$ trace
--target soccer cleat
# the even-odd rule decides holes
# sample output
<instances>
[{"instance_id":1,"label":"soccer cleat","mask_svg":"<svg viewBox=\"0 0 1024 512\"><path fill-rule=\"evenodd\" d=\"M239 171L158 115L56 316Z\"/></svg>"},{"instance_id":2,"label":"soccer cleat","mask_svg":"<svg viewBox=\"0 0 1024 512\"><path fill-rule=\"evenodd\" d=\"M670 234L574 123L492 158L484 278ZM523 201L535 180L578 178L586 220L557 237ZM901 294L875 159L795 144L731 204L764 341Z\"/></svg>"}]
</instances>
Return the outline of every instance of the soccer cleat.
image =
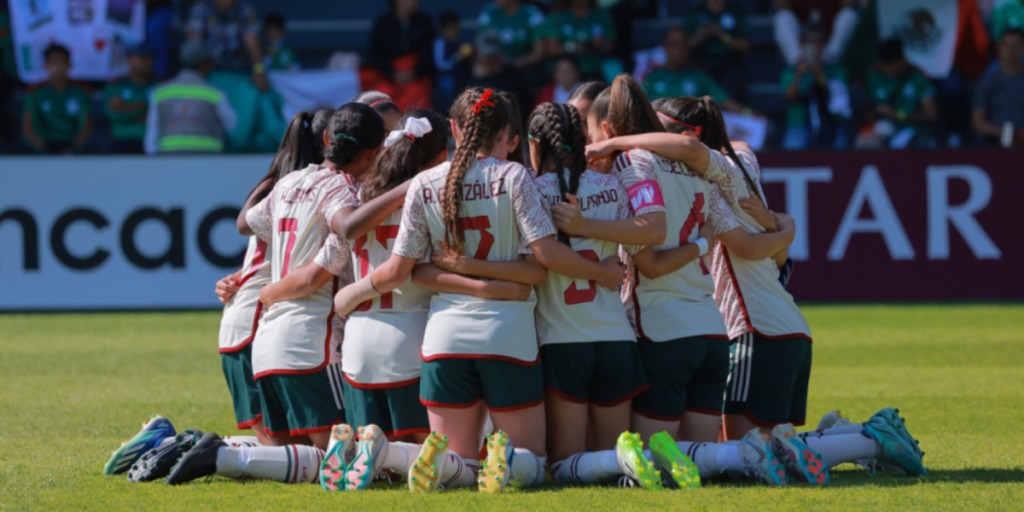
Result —
<instances>
[{"instance_id":1,"label":"soccer cleat","mask_svg":"<svg viewBox=\"0 0 1024 512\"><path fill-rule=\"evenodd\" d=\"M758 428L754 428L746 434L740 443L739 449L744 468L744 474L748 477L769 486L784 486L788 484L788 480L784 466L774 455L768 442L761 433Z\"/></svg>"},{"instance_id":2,"label":"soccer cleat","mask_svg":"<svg viewBox=\"0 0 1024 512\"><path fill-rule=\"evenodd\" d=\"M698 469L691 459L680 451L673 438L666 432L660 432L653 435L650 439L650 449L655 467L661 471L662 480L666 487L675 488L701 488L701 482Z\"/></svg>"},{"instance_id":3,"label":"soccer cleat","mask_svg":"<svg viewBox=\"0 0 1024 512\"><path fill-rule=\"evenodd\" d=\"M830 475L821 455L807 445L798 437L791 424L780 424L773 428L771 435L771 449L773 453L784 465L789 474L799 481L814 484L825 484L829 482Z\"/></svg>"},{"instance_id":4,"label":"soccer cleat","mask_svg":"<svg viewBox=\"0 0 1024 512\"><path fill-rule=\"evenodd\" d=\"M216 466L218 451L221 447L228 446L217 434L212 432L204 435L178 462L172 469L164 483L171 485L179 485L200 478L215 475L217 470Z\"/></svg>"},{"instance_id":5,"label":"soccer cleat","mask_svg":"<svg viewBox=\"0 0 1024 512\"><path fill-rule=\"evenodd\" d=\"M340 424L333 427L329 444L320 468L320 482L323 489L329 491L344 490L346 482L345 478L348 471L347 456L354 444L354 435L350 426L346 424Z\"/></svg>"},{"instance_id":6,"label":"soccer cleat","mask_svg":"<svg viewBox=\"0 0 1024 512\"><path fill-rule=\"evenodd\" d=\"M478 486L480 492L493 494L501 492L508 483L512 476L511 464L514 453L510 436L501 429L496 432L487 436L487 457L482 463L479 473Z\"/></svg>"},{"instance_id":7,"label":"soccer cleat","mask_svg":"<svg viewBox=\"0 0 1024 512\"><path fill-rule=\"evenodd\" d=\"M376 475L375 466L381 463L382 451L388 442L384 433L378 426L371 424L359 428L359 442L355 457L349 465L345 477L346 483L344 488L348 491L353 491L365 489L370 486Z\"/></svg>"},{"instance_id":8,"label":"soccer cleat","mask_svg":"<svg viewBox=\"0 0 1024 512\"><path fill-rule=\"evenodd\" d=\"M896 466L913 476L927 476L927 470L923 464L923 453L918 446L918 442L907 431L904 422L895 409L887 408L875 414L864 426L863 433L873 438L882 448L881 462Z\"/></svg>"},{"instance_id":9,"label":"soccer cleat","mask_svg":"<svg viewBox=\"0 0 1024 512\"><path fill-rule=\"evenodd\" d=\"M408 474L408 482L409 490L414 493L427 493L439 490L440 486L440 480L444 467L448 460L448 436L435 432L431 432L423 444L419 456L410 468Z\"/></svg>"},{"instance_id":10,"label":"soccer cleat","mask_svg":"<svg viewBox=\"0 0 1024 512\"><path fill-rule=\"evenodd\" d=\"M196 444L204 434L197 430L187 430L175 436L163 439L157 447L148 451L136 462L129 469L127 478L128 482L136 483L152 481L166 477L178 460Z\"/></svg>"},{"instance_id":11,"label":"soccer cleat","mask_svg":"<svg viewBox=\"0 0 1024 512\"><path fill-rule=\"evenodd\" d=\"M108 475L121 474L125 472L148 451L156 447L163 439L175 436L176 432L172 424L166 419L159 415L152 415L150 419L144 422L140 431L128 441L124 443L114 452L104 468L103 474Z\"/></svg>"},{"instance_id":12,"label":"soccer cleat","mask_svg":"<svg viewBox=\"0 0 1024 512\"><path fill-rule=\"evenodd\" d=\"M643 443L638 434L627 432L622 433L619 437L616 444L616 459L625 476L634 481L644 488L650 490L663 489L661 471L656 470L654 466L643 454Z\"/></svg>"}]
</instances>

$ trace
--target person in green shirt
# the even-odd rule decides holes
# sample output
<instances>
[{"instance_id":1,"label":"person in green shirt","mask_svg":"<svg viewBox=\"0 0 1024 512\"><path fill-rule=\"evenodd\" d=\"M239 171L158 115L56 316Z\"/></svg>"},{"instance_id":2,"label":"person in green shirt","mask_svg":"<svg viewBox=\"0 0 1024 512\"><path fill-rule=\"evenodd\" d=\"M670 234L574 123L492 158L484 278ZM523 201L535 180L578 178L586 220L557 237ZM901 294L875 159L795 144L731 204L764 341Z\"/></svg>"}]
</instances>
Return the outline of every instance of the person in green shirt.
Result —
<instances>
[{"instance_id":1,"label":"person in green shirt","mask_svg":"<svg viewBox=\"0 0 1024 512\"><path fill-rule=\"evenodd\" d=\"M1024 0L1007 0L998 4L992 13L991 27L992 29L992 40L996 41L999 40L1004 30L1008 28L1024 29Z\"/></svg>"},{"instance_id":2,"label":"person in green shirt","mask_svg":"<svg viewBox=\"0 0 1024 512\"><path fill-rule=\"evenodd\" d=\"M296 70L299 66L294 51L283 43L286 35L285 20L280 14L269 14L264 18L263 33L268 45L263 56L264 64L268 70Z\"/></svg>"},{"instance_id":3,"label":"person in green shirt","mask_svg":"<svg viewBox=\"0 0 1024 512\"><path fill-rule=\"evenodd\" d=\"M749 19L744 10L723 0L704 0L702 6L692 9L685 18L685 29L690 36L689 43L695 63L700 66L725 87L731 96L743 98L746 84L744 69L744 58L750 47L748 39L749 27Z\"/></svg>"},{"instance_id":4,"label":"person in green shirt","mask_svg":"<svg viewBox=\"0 0 1024 512\"><path fill-rule=\"evenodd\" d=\"M823 58L825 35L820 28L812 28L805 35L801 44L801 57L795 66L789 66L781 74L781 85L788 103L787 127L782 143L783 149L796 150L817 147L844 149L849 141L848 122L852 115L844 68L837 65L824 63Z\"/></svg>"},{"instance_id":5,"label":"person in green shirt","mask_svg":"<svg viewBox=\"0 0 1024 512\"><path fill-rule=\"evenodd\" d=\"M666 32L664 47L666 58L666 65L647 74L642 86L649 100L670 97L691 96L695 97L710 96L727 112L741 112L745 109L727 94L715 80L703 72L689 66L690 47L687 43L687 34L682 28L674 27Z\"/></svg>"},{"instance_id":6,"label":"person in green shirt","mask_svg":"<svg viewBox=\"0 0 1024 512\"><path fill-rule=\"evenodd\" d=\"M544 14L536 5L524 4L519 0L497 0L484 6L478 19L478 31L489 29L496 31L501 38L503 52L509 64L517 68L529 67L542 61L544 57L544 50L539 38L546 19Z\"/></svg>"},{"instance_id":7,"label":"person in green shirt","mask_svg":"<svg viewBox=\"0 0 1024 512\"><path fill-rule=\"evenodd\" d=\"M71 67L70 54L67 48L53 44L44 51L45 65L49 75L49 81L31 90L26 96L23 115L23 134L27 143L37 152L53 154L70 154L83 152L89 142L92 130L91 99L85 90L71 83L68 76Z\"/></svg>"},{"instance_id":8,"label":"person in green shirt","mask_svg":"<svg viewBox=\"0 0 1024 512\"><path fill-rule=\"evenodd\" d=\"M879 121L887 121L893 125L894 132L889 140L891 147L922 146L927 145L930 140L929 125L937 120L937 109L935 101L936 89L930 80L905 59L902 41L896 37L880 43L879 52L879 61L867 76L866 85L869 104L868 119Z\"/></svg>"},{"instance_id":9,"label":"person in green shirt","mask_svg":"<svg viewBox=\"0 0 1024 512\"><path fill-rule=\"evenodd\" d=\"M575 56L580 66L580 71L586 79L602 79L602 64L605 57L609 56L614 47L617 31L607 12L597 8L595 0L570 0L567 9L550 14L538 38L544 41L545 52L549 57L554 58L567 53Z\"/></svg>"},{"instance_id":10,"label":"person in green shirt","mask_svg":"<svg viewBox=\"0 0 1024 512\"><path fill-rule=\"evenodd\" d=\"M104 105L112 124L113 152L123 154L144 154L143 141L145 135L149 93L154 84L152 51L143 45L128 49L129 75L109 83L104 90Z\"/></svg>"}]
</instances>

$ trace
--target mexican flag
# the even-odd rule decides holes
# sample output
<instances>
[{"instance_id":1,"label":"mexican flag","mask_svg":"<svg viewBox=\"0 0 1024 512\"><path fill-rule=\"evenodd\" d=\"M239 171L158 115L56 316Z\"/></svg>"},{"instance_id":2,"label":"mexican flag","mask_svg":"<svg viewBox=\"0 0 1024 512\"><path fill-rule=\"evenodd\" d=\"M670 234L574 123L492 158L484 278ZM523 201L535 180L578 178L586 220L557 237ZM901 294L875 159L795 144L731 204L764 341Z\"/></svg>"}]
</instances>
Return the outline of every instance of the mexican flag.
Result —
<instances>
[{"instance_id":1,"label":"mexican flag","mask_svg":"<svg viewBox=\"0 0 1024 512\"><path fill-rule=\"evenodd\" d=\"M862 14L844 52L843 63L851 77L860 79L877 59L877 48L880 41L897 36L903 41L906 58L930 78L937 79L945 78L954 66L965 72L969 78L975 78L982 73L990 60L988 54L989 41L976 0L872 0Z\"/></svg>"}]
</instances>

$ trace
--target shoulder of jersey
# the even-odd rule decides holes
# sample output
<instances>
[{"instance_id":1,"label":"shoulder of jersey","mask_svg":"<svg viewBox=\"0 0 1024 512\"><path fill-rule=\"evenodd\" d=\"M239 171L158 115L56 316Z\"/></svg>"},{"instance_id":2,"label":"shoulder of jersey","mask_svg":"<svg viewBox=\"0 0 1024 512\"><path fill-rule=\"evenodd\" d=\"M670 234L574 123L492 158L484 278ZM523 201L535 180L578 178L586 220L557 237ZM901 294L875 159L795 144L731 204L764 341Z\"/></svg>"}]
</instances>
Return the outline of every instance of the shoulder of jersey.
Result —
<instances>
[{"instance_id":1,"label":"shoulder of jersey","mask_svg":"<svg viewBox=\"0 0 1024 512\"><path fill-rule=\"evenodd\" d=\"M615 162L615 168L619 171L636 164L648 164L652 162L654 155L645 149L633 149L619 155Z\"/></svg>"},{"instance_id":2,"label":"shoulder of jersey","mask_svg":"<svg viewBox=\"0 0 1024 512\"><path fill-rule=\"evenodd\" d=\"M737 155L747 167L751 167L755 170L759 170L759 163L754 152L748 147L745 146L735 150ZM752 169L746 169L749 171Z\"/></svg>"},{"instance_id":3,"label":"shoulder of jersey","mask_svg":"<svg viewBox=\"0 0 1024 512\"><path fill-rule=\"evenodd\" d=\"M557 189L558 183L558 179L556 173L546 173L536 177L535 180L536 185L540 188L556 187Z\"/></svg>"},{"instance_id":4,"label":"shoulder of jersey","mask_svg":"<svg viewBox=\"0 0 1024 512\"><path fill-rule=\"evenodd\" d=\"M451 162L445 162L437 166L419 173L414 179L414 184L418 182L420 183L433 181L446 176L451 166Z\"/></svg>"},{"instance_id":5,"label":"shoulder of jersey","mask_svg":"<svg viewBox=\"0 0 1024 512\"><path fill-rule=\"evenodd\" d=\"M618 178L611 174L603 174L589 169L586 170L581 178L581 181L591 181L596 187L607 188L617 188L620 184Z\"/></svg>"}]
</instances>

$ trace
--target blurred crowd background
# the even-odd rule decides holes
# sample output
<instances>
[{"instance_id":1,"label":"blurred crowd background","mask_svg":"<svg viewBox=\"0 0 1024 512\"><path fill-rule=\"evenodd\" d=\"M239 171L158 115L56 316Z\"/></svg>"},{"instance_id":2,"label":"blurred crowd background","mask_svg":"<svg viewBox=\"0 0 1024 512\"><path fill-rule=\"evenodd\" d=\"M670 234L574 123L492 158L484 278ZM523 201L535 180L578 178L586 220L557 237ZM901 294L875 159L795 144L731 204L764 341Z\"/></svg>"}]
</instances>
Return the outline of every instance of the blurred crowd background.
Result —
<instances>
[{"instance_id":1,"label":"blurred crowd background","mask_svg":"<svg viewBox=\"0 0 1024 512\"><path fill-rule=\"evenodd\" d=\"M575 88L586 81L610 81L617 73L633 73L651 98L712 95L733 118L756 120L765 130L764 147L784 150L973 147L1013 147L1024 140L1024 0L933 0L951 5L953 22L917 9L923 0L384 0L368 2L317 0L145 0L145 41L124 48L128 74L108 82L71 80L80 48L52 45L42 50L47 80L30 84L20 80L14 54L20 49L11 32L11 3L33 13L59 0L1 0L0 11L0 154L114 154L184 152L273 152L289 117L289 95L332 98L312 107L337 107L361 91L376 90L389 94L400 109L428 107L445 113L459 90L481 84L515 93L525 116L538 102L564 102ZM903 8L900 30L883 39L879 27L880 9ZM924 69L906 57L912 50L952 64Z\"/></svg>"}]
</instances>

